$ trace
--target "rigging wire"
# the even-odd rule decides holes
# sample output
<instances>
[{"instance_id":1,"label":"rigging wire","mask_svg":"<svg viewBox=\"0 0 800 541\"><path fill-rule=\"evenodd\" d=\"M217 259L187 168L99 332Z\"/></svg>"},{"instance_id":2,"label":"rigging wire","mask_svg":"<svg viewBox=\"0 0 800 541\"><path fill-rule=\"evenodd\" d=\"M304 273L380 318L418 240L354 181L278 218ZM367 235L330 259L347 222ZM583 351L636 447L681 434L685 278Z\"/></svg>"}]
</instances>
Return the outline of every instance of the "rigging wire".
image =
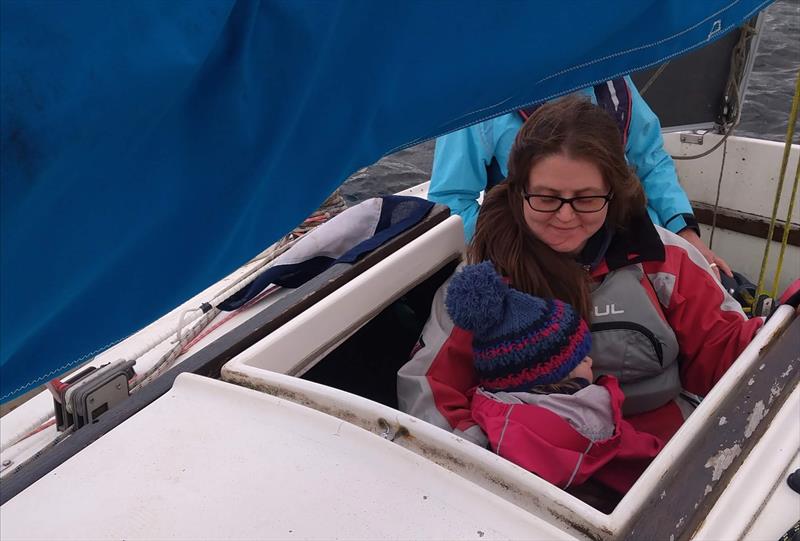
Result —
<instances>
[{"instance_id":1,"label":"rigging wire","mask_svg":"<svg viewBox=\"0 0 800 541\"><path fill-rule=\"evenodd\" d=\"M669 59L661 65L642 87L639 91L640 96L644 96L655 81L657 79L670 63Z\"/></svg>"},{"instance_id":2,"label":"rigging wire","mask_svg":"<svg viewBox=\"0 0 800 541\"><path fill-rule=\"evenodd\" d=\"M777 218L778 209L783 189L784 178L787 168L792 145L792 141L800 103L800 70L797 75L794 95L790 111L782 161L773 206L759 277L755 297L756 301L763 292L764 281L771 243ZM791 213L787 218L784 229L782 253L784 249L783 244L788 241L788 231L790 227ZM776 278L775 283L777 287L777 278L780 272L780 266L776 270ZM790 211L793 206L793 200L790 204ZM796 194L796 186L792 194Z\"/></svg>"},{"instance_id":3,"label":"rigging wire","mask_svg":"<svg viewBox=\"0 0 800 541\"><path fill-rule=\"evenodd\" d=\"M797 196L798 188L798 184L800 184L800 158L795 173L795 177L787 211L787 217L785 221L778 260L776 267L771 294L771 298L777 298L778 292L778 284L782 269L783 260L788 243L788 238L791 227L791 218Z\"/></svg>"}]
</instances>

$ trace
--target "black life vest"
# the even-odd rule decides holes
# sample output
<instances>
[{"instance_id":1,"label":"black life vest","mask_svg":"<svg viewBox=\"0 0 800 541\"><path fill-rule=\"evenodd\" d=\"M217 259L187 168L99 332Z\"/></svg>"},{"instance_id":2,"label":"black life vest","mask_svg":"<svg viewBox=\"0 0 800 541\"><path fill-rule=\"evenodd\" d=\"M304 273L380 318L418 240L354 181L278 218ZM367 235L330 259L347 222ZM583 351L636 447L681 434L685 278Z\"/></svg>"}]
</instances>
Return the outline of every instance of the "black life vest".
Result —
<instances>
[{"instance_id":1,"label":"black life vest","mask_svg":"<svg viewBox=\"0 0 800 541\"><path fill-rule=\"evenodd\" d=\"M622 77L594 85L593 89L596 97L597 104L611 115L616 122L622 137L623 146L626 146L629 134L632 105L632 96L626 80ZM487 167L487 189L504 180L497 160L494 156L491 162ZM517 111L524 122L543 104L539 103Z\"/></svg>"}]
</instances>

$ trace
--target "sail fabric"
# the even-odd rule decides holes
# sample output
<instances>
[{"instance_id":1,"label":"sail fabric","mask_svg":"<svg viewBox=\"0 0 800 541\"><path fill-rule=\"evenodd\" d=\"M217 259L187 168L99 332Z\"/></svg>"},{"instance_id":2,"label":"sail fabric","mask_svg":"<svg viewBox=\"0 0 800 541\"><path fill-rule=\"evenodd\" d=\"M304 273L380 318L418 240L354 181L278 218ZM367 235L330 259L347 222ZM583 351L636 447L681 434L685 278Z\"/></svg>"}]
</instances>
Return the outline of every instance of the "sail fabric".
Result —
<instances>
[{"instance_id":1,"label":"sail fabric","mask_svg":"<svg viewBox=\"0 0 800 541\"><path fill-rule=\"evenodd\" d=\"M308 233L297 241L295 245L273 261L272 265L247 286L221 303L217 307L224 311L236 310L257 296L268 286L272 284L288 288L297 288L337 263L351 264L420 222L429 212L435 203L415 197L399 196L385 196L378 198L372 198L346 210Z\"/></svg>"},{"instance_id":2,"label":"sail fabric","mask_svg":"<svg viewBox=\"0 0 800 541\"><path fill-rule=\"evenodd\" d=\"M498 2L487 1L293 0L75 0L68 2L1 1L0 9L0 402L25 392L138 329L241 265L304 219L350 174L395 150L491 117L655 64L715 40L769 4L771 0L658 0Z\"/></svg>"}]
</instances>

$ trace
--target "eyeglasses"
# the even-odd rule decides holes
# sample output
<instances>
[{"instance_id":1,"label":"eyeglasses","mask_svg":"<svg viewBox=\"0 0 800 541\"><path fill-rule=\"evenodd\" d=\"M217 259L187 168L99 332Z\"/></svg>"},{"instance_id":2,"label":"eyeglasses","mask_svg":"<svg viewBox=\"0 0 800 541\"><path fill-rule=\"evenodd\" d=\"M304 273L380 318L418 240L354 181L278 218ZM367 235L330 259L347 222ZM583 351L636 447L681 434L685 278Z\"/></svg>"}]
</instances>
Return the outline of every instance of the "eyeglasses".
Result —
<instances>
[{"instance_id":1,"label":"eyeglasses","mask_svg":"<svg viewBox=\"0 0 800 541\"><path fill-rule=\"evenodd\" d=\"M573 210L578 213L592 213L601 211L613 197L611 190L608 194L599 196L580 196L571 198L567 198L551 195L530 194L523 191L523 197L531 209L538 212L554 213L560 210L564 204L570 204Z\"/></svg>"}]
</instances>

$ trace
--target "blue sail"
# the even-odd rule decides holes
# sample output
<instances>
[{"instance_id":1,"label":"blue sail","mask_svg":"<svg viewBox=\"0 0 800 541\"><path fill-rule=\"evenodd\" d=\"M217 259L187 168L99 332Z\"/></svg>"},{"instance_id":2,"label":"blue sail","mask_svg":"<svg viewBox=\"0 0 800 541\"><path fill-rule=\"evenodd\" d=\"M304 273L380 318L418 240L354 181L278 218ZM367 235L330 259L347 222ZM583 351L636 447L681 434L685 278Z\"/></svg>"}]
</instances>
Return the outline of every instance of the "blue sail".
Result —
<instances>
[{"instance_id":1,"label":"blue sail","mask_svg":"<svg viewBox=\"0 0 800 541\"><path fill-rule=\"evenodd\" d=\"M715 40L770 3L764 0L621 0L614 2L379 1L375 0L307 1L270 0L110 1L37 2L2 0L0 7L1 160L0 401L7 400L53 377L105 345L119 340L230 272L305 218L351 173L398 149L496 115L655 64Z\"/></svg>"}]
</instances>

